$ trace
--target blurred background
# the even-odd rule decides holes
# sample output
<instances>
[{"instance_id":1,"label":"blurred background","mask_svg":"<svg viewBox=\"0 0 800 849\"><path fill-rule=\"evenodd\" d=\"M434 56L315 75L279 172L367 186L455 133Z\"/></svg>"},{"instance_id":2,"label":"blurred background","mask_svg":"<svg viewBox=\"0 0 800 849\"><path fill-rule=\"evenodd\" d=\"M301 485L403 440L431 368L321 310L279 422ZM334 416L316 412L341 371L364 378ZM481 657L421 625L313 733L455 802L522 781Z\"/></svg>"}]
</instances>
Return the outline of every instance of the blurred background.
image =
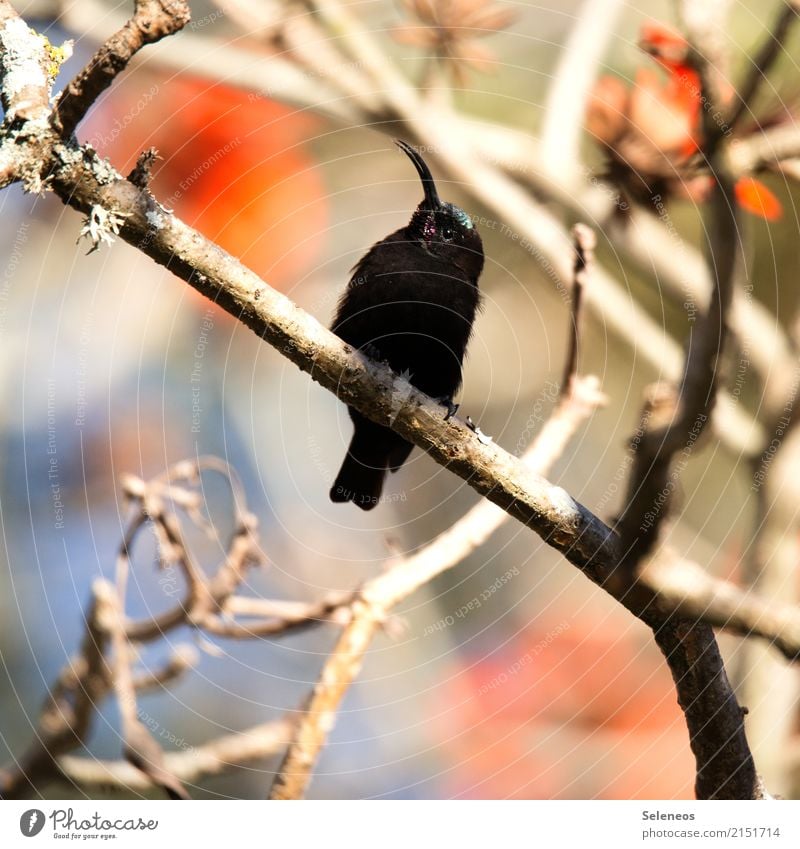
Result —
<instances>
[{"instance_id":1,"label":"blurred background","mask_svg":"<svg viewBox=\"0 0 800 849\"><path fill-rule=\"evenodd\" d=\"M266 344L164 269L119 240L88 255L80 216L50 195L31 197L14 186L0 193L0 440L0 659L0 761L9 763L27 747L49 685L79 645L93 577L111 576L127 512L118 485L122 472L150 478L182 458L213 453L238 470L269 565L249 575L248 592L270 598L312 600L375 575L391 553L413 551L449 526L479 499L467 485L416 450L371 513L328 502L328 491L352 431L344 406ZM692 798L695 770L673 684L648 631L532 533L512 521L462 563L402 604L403 634L377 637L340 713L310 790L314 798ZM170 45L148 48L97 105L77 133L126 175L145 147L160 151L152 187L157 198L327 325L354 263L372 243L405 224L421 196L417 176L378 119L357 125L333 119L328 110L268 96L272 83L258 56L276 51L255 11L250 33L241 24L242 8L191 1L194 23ZM475 217L485 244L484 305L466 363L460 409L510 452L525 448L553 408L567 341L568 307L543 262L489 209L433 165L440 193ZM643 25L677 26L672 3L649 1L636 9L621 3L502 3L514 20L486 37L451 79L454 109L539 137L551 110L575 106L551 94L569 39L586 15L605 13L592 85L643 87L642 68L666 85L670 71L640 48ZM300 706L338 634L334 625L279 639L203 643L198 667L168 689L141 697L140 706L178 750L277 717ZM556 466L550 478L608 522L620 505L644 388L661 374L642 354L635 327L625 339L597 311L586 316L580 370L597 374L611 402L593 415ZM758 523L751 462L711 434L696 448L685 469L669 542L716 574L738 581ZM745 652L739 639L719 637L732 678L751 712L748 729L758 766L771 789L796 798L799 792L798 679L767 646ZM745 253L751 297L774 314L774 327L792 329L798 301L796 190L787 174L773 173L742 197ZM599 230L598 259L660 327L684 341L684 308L664 294L658 274L622 255L591 207L582 212L552 195L537 198L566 227L579 218ZM53 42L77 40L57 84L63 87L130 8L113 2L19 3L13 4ZM412 3L363 2L349 7L403 74L421 80L427 67ZM156 570L153 545L139 539L127 602L130 616L169 608L184 588ZM654 224L670 228L672 264L701 247L702 191L666 191L668 222L646 209ZM725 36L736 80L773 19L761 1L731 3ZM581 181L624 208L638 200L605 176L608 156L595 103L594 125L580 135ZM196 797L263 797L277 763L274 758L189 787ZM797 597L795 507L778 514L780 561L768 587L785 600ZM763 109L780 103L789 115L800 88L795 30L771 74ZM762 416L763 382L735 351L728 368L737 406L756 419ZM91 757L119 757L119 717L110 701L87 742ZM223 484L208 480L209 512L223 529L232 521ZM148 649L142 661L156 663L193 634L176 632ZM777 485L786 497L796 484L789 465ZM210 568L220 553L211 544L202 551Z\"/></svg>"}]
</instances>

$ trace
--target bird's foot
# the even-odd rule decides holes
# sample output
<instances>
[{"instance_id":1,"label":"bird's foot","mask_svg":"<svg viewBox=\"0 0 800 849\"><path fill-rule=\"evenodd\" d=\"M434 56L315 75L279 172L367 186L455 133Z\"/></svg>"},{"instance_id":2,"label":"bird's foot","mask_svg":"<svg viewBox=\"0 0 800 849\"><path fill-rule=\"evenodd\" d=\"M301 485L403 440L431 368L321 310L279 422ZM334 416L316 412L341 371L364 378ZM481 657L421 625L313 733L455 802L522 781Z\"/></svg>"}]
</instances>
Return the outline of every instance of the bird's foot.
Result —
<instances>
[{"instance_id":1,"label":"bird's foot","mask_svg":"<svg viewBox=\"0 0 800 849\"><path fill-rule=\"evenodd\" d=\"M455 403L451 397L440 397L435 399L446 408L447 412L443 421L449 421L457 412L460 405Z\"/></svg>"},{"instance_id":2,"label":"bird's foot","mask_svg":"<svg viewBox=\"0 0 800 849\"><path fill-rule=\"evenodd\" d=\"M493 441L492 437L485 434L481 431L480 427L473 422L470 416L466 416L466 424L476 435L478 439L482 444L487 445Z\"/></svg>"}]
</instances>

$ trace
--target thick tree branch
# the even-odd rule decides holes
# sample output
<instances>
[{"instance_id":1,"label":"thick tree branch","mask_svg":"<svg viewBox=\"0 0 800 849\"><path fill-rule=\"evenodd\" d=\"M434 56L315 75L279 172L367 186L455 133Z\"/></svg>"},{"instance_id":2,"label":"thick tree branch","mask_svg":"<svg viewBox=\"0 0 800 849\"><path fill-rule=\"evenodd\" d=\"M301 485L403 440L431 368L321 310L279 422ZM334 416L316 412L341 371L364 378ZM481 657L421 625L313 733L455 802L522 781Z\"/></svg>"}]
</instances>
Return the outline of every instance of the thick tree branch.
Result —
<instances>
[{"instance_id":1,"label":"thick tree branch","mask_svg":"<svg viewBox=\"0 0 800 849\"><path fill-rule=\"evenodd\" d=\"M416 553L393 564L355 593L350 604L350 618L303 709L299 722L271 790L270 798L274 800L298 799L305 796L315 764L332 728L339 705L362 667L364 656L379 625L385 621L393 607L438 575L460 562L476 547L486 540L509 516L483 500L445 532ZM594 233L583 225L574 228L575 248L573 295L569 329L571 341L567 351L565 375L557 407L523 457L524 462L539 473L546 474L579 426L605 399L600 393L597 378L577 376L578 341L582 292L593 257Z\"/></svg>"},{"instance_id":2,"label":"thick tree branch","mask_svg":"<svg viewBox=\"0 0 800 849\"><path fill-rule=\"evenodd\" d=\"M744 732L743 713L730 686L712 629L705 624L685 619L668 619L654 627L654 636L668 663L676 685L679 703L685 717L697 766L695 789L697 799L765 799L766 793L757 774Z\"/></svg>"},{"instance_id":3,"label":"thick tree branch","mask_svg":"<svg viewBox=\"0 0 800 849\"><path fill-rule=\"evenodd\" d=\"M66 203L93 217L94 223L113 221L123 238L205 294L252 329L331 392L378 423L390 426L463 478L482 495L531 528L594 581L608 590L628 609L652 627L666 652L684 706L694 702L690 690L683 689L688 678L725 709L725 721L700 728L687 716L701 774L697 789L705 795L749 797L758 789L740 722L735 718L727 684L716 657L707 650L713 640L710 629L674 619L661 605L658 589L640 580L622 588L612 577L620 555L617 539L607 526L574 500L497 446L481 444L473 432L456 420L444 421L441 406L416 391L385 367L357 354L243 266L169 213L146 191L125 180L91 151L62 140L46 128L29 126L30 141L22 155L28 159L18 166L37 170ZM413 101L402 78L388 70L383 57L349 33L346 47L385 83L389 101L416 134L430 139L437 148L448 149L445 124ZM524 195L456 143L448 163L454 175L472 183L487 197L500 188L512 202L510 219L525 233L540 222ZM708 756L713 749L737 765L734 781L721 781L718 769L708 769ZM343 25L343 7L329 0L314 7L333 26ZM369 603L357 622L366 634L373 626L373 608ZM676 639L659 637L672 622L681 631ZM219 593L223 602L229 597L230 573Z\"/></svg>"},{"instance_id":4,"label":"thick tree branch","mask_svg":"<svg viewBox=\"0 0 800 849\"><path fill-rule=\"evenodd\" d=\"M655 551L681 469L672 464L680 451L686 461L705 428L716 402L718 365L728 332L727 318L733 299L738 252L739 230L733 181L718 151L720 139L711 119L718 76L696 45L704 42L695 37L691 50L701 82L702 100L712 108L703 112L704 134L714 183L705 214L710 272L715 281L710 304L688 341L682 382L678 388L662 384L647 403L628 490L629 496L619 525L622 555L615 583L637 587L642 563ZM761 798L764 793L745 734L743 715L727 677L712 628L699 617L685 618L669 613L662 615L646 609L641 617L649 624L670 668L687 725L697 767L695 789L698 798ZM704 27L711 25L705 16L708 10L686 5L682 7L686 13L699 13Z\"/></svg>"},{"instance_id":5,"label":"thick tree branch","mask_svg":"<svg viewBox=\"0 0 800 849\"><path fill-rule=\"evenodd\" d=\"M722 157L715 154L710 162L714 183L704 216L706 225L708 264L714 283L710 303L688 338L683 375L679 387L659 383L647 400L642 420L643 434L638 444L625 509L619 523L625 569L630 575L652 551L668 512L680 470L672 471L674 462L679 453L687 461L713 413L718 392L718 365L729 331L728 317L733 301L740 237L739 221L733 180ZM698 67L703 83L704 96L709 98L710 86L706 63L700 62ZM714 123L709 111L704 113L706 125Z\"/></svg>"},{"instance_id":6,"label":"thick tree branch","mask_svg":"<svg viewBox=\"0 0 800 849\"><path fill-rule=\"evenodd\" d=\"M579 218L603 222L603 232L620 256L627 258L663 286L666 293L679 304L689 301L689 308L704 309L709 299L710 281L700 257L690 244L680 243L676 262L676 236L652 215L634 209L628 227L615 226L609 189L585 169L576 168L562 175L540 168L541 154L537 140L526 133L459 113L443 110L453 134L466 138L486 163L505 171L509 179L568 209ZM195 32L154 47L147 56L164 68L184 70L311 110L347 127L371 122L378 131L396 134L404 119L374 101L382 87L360 72L365 66L344 56L323 66L321 75L304 73L302 65L286 59L287 53L259 53L238 42L232 43ZM752 364L764 381L766 401L778 403L785 393L782 377L792 366L785 335L775 316L757 302L738 293L731 323ZM641 348L638 343L647 330L664 334L637 305L632 316L625 299L614 294L625 286L608 275L610 289L604 293L602 282L592 309L669 381L680 379L680 349L671 338ZM735 456L756 454L763 439L762 429L730 395L722 394L713 418L716 433ZM524 236L541 252L540 259L549 275L554 268L561 275L563 229L547 209L539 208ZM92 0L61 8L62 21L73 31L82 34L97 24L97 4ZM508 204L501 187L493 187L489 198L481 197L502 221ZM348 83L347 98L337 95L344 70L358 78ZM446 169L453 155L448 149L437 149L434 154ZM358 36L374 42L374 34L362 27ZM423 136L417 140L431 149L431 140ZM473 193L473 181L463 183L466 192ZM211 61L200 62L197 57L211 57ZM411 90L411 96L419 100L419 93ZM553 230L561 230L554 242ZM316 43L326 35L322 30Z\"/></svg>"}]
</instances>

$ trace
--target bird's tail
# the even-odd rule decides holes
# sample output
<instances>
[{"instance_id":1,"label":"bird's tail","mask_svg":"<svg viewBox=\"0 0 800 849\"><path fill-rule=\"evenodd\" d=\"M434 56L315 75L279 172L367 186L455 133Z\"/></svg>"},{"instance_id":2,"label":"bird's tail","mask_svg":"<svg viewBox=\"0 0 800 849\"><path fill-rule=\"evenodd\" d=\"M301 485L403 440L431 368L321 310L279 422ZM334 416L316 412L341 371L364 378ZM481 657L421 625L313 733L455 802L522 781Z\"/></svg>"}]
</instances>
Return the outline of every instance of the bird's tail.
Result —
<instances>
[{"instance_id":1,"label":"bird's tail","mask_svg":"<svg viewBox=\"0 0 800 849\"><path fill-rule=\"evenodd\" d=\"M356 430L340 470L330 491L330 500L339 503L351 501L363 510L369 510L378 505L387 469L387 455L384 445L375 444L375 440L367 439Z\"/></svg>"}]
</instances>

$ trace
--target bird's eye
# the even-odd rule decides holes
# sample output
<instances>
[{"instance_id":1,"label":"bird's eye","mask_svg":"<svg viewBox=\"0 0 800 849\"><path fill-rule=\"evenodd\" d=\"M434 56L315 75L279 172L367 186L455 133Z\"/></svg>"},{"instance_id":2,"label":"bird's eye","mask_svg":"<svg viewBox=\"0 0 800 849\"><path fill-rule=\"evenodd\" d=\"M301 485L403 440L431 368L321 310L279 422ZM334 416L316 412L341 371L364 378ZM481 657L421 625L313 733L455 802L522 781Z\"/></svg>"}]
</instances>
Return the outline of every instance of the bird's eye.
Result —
<instances>
[{"instance_id":1,"label":"bird's eye","mask_svg":"<svg viewBox=\"0 0 800 849\"><path fill-rule=\"evenodd\" d=\"M441 236L444 241L452 241L455 236L455 232L453 228L449 227L445 227L442 231Z\"/></svg>"}]
</instances>

